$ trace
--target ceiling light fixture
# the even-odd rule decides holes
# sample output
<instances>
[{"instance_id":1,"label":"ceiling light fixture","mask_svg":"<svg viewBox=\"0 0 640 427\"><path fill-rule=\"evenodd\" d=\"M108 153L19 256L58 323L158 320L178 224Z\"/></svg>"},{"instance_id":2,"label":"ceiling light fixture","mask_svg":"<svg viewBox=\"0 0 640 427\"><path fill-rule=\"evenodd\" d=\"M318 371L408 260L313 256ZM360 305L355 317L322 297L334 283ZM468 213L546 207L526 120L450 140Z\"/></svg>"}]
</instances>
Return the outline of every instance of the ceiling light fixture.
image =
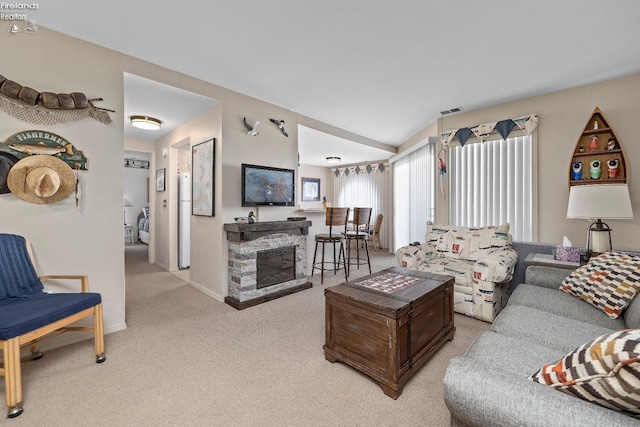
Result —
<instances>
[{"instance_id":1,"label":"ceiling light fixture","mask_svg":"<svg viewBox=\"0 0 640 427\"><path fill-rule=\"evenodd\" d=\"M133 126L137 128L148 130L156 130L160 128L162 122L158 119L152 117L146 116L135 115L130 117L130 121Z\"/></svg>"},{"instance_id":2,"label":"ceiling light fixture","mask_svg":"<svg viewBox=\"0 0 640 427\"><path fill-rule=\"evenodd\" d=\"M326 157L326 162L332 164L336 164L341 162L341 158L337 156L328 156L330 157Z\"/></svg>"}]
</instances>

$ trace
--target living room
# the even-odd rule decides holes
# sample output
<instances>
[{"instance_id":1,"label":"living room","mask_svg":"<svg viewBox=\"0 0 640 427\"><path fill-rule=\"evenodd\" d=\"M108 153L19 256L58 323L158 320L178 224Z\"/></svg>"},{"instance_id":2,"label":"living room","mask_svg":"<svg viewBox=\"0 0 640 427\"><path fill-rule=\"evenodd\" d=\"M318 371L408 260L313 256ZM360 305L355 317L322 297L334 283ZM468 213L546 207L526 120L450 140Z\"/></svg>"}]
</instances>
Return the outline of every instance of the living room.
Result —
<instances>
[{"instance_id":1,"label":"living room","mask_svg":"<svg viewBox=\"0 0 640 427\"><path fill-rule=\"evenodd\" d=\"M285 108L182 73L135 58L41 26L36 34L16 36L7 32L0 33L0 50L5 58L15 58L3 66L3 76L40 91L63 92L85 91L92 98L104 98L95 105L114 110L109 127L92 120L53 126L32 125L6 114L0 125L4 139L20 131L43 128L69 140L90 159L89 169L77 171L82 192L78 203L71 197L54 205L37 205L23 202L10 195L0 196L0 208L6 220L2 231L25 235L34 245L39 272L48 273L82 273L91 276L91 289L103 294L105 327L107 335L127 329L126 286L122 234L122 159L125 148L147 149L148 145L135 140L129 147L123 136L124 73L131 73L221 101L220 105L191 121L154 145L151 171L166 168L170 174L175 166L162 156L162 150L187 137L193 145L215 138L215 217L193 217L191 280L198 289L218 301L222 301L227 293L227 244L222 224L233 222L233 217L246 216L248 210L240 206L240 163L264 164L297 170L298 125L308 126L367 144L379 144L382 139L376 140L296 112L294 106ZM632 172L640 150L634 142L636 120L640 115L640 69L633 72L624 71L612 78L584 85L577 78L575 86L557 91L550 87L545 94L510 100L489 106L482 105L442 118L437 114L419 128L412 129L395 151L401 153L441 130L454 129L533 114L538 116L539 124L535 132L535 150L534 169L537 198L534 210L534 242L560 243L565 235L577 245L584 246L588 222L565 218L569 193L567 178L571 156L579 136L595 108L600 108L620 139L627 157L628 183L632 202L637 211L640 198L640 178ZM638 250L636 239L640 219L612 222L615 249ZM167 212L161 194L152 192L154 209L159 222L154 237L158 248L170 248L174 237L163 216ZM241 121L242 117L263 119L260 142L246 133ZM260 221L277 220L296 215L294 208L260 210ZM439 193L436 200L435 222L447 222L447 198ZM271 116L287 122L288 139L268 121ZM452 105L441 105L437 111L459 105L455 96L450 96ZM170 264L168 253L157 253L156 258ZM520 67L513 66L512 74L520 78ZM614 31L632 31L622 26ZM523 51L521 61L529 61ZM591 31L584 21L584 32ZM510 58L521 55L511 51ZM483 64L469 64L471 69Z\"/></svg>"}]
</instances>

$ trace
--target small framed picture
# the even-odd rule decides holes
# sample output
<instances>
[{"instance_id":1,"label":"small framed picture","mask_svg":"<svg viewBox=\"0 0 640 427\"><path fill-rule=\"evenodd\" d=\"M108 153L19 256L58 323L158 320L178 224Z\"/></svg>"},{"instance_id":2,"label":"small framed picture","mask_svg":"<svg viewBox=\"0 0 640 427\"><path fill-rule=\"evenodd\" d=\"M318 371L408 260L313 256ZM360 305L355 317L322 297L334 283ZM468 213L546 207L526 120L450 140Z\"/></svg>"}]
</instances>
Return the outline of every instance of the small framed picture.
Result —
<instances>
[{"instance_id":1,"label":"small framed picture","mask_svg":"<svg viewBox=\"0 0 640 427\"><path fill-rule=\"evenodd\" d=\"M163 169L158 169L156 172L156 191L159 192L164 192L165 190L165 178L166 168L161 168Z\"/></svg>"},{"instance_id":2,"label":"small framed picture","mask_svg":"<svg viewBox=\"0 0 640 427\"><path fill-rule=\"evenodd\" d=\"M301 201L320 201L320 178L308 178L302 177L302 190L301 192L302 196Z\"/></svg>"}]
</instances>

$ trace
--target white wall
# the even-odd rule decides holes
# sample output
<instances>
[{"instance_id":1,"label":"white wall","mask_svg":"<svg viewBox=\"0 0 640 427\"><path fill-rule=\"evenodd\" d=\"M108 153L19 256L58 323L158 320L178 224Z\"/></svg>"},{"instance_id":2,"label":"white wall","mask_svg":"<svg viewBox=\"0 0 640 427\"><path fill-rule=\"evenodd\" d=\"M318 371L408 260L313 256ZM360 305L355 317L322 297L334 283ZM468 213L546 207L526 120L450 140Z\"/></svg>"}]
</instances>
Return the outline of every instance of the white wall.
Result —
<instances>
[{"instance_id":1,"label":"white wall","mask_svg":"<svg viewBox=\"0 0 640 427\"><path fill-rule=\"evenodd\" d=\"M42 92L49 91L56 93L84 92L89 98L103 97L104 101L97 105L117 111L110 114L113 124L105 125L92 119L53 126L35 125L13 118L0 110L0 139L4 140L15 132L27 130L46 130L62 136L83 152L89 160L89 170L79 172L82 194L80 206L76 210L73 195L56 204L40 205L27 203L10 194L0 195L0 231L23 235L32 242L38 269L41 274L88 274L90 290L102 293L104 312L104 324L106 333L125 328L124 281L123 194L123 87L121 62L114 53L51 31L41 27L37 34L17 38L5 31L0 31L0 55L5 59L1 75Z\"/></svg>"}]
</instances>

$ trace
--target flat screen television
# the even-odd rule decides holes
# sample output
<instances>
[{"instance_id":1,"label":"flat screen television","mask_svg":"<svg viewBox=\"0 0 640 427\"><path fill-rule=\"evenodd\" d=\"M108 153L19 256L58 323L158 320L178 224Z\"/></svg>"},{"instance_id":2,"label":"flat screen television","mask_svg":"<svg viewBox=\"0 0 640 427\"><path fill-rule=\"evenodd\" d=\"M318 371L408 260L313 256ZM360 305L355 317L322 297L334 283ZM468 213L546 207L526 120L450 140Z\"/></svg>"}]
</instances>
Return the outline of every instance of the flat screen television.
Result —
<instances>
[{"instance_id":1,"label":"flat screen television","mask_svg":"<svg viewBox=\"0 0 640 427\"><path fill-rule=\"evenodd\" d=\"M242 207L269 206L294 206L295 198L295 170L247 164L242 164Z\"/></svg>"}]
</instances>

